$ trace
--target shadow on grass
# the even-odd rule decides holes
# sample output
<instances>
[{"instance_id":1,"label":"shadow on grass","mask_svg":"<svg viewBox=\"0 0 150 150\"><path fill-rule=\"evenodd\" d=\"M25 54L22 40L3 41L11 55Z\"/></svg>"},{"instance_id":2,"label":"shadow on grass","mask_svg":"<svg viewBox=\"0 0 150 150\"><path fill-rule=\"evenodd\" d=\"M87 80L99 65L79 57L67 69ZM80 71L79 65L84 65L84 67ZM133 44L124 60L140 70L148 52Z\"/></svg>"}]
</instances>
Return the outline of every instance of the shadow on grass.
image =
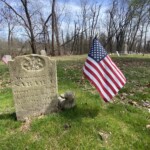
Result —
<instances>
[{"instance_id":1,"label":"shadow on grass","mask_svg":"<svg viewBox=\"0 0 150 150\"><path fill-rule=\"evenodd\" d=\"M60 116L67 119L74 120L74 121L77 120L79 121L80 120L83 118L93 118L97 116L100 110L98 107L83 107L77 106L71 109L65 110L64 110L60 112L59 113Z\"/></svg>"},{"instance_id":2,"label":"shadow on grass","mask_svg":"<svg viewBox=\"0 0 150 150\"><path fill-rule=\"evenodd\" d=\"M17 120L16 115L16 113L14 112L12 113L0 114L0 120L12 120L16 121Z\"/></svg>"}]
</instances>

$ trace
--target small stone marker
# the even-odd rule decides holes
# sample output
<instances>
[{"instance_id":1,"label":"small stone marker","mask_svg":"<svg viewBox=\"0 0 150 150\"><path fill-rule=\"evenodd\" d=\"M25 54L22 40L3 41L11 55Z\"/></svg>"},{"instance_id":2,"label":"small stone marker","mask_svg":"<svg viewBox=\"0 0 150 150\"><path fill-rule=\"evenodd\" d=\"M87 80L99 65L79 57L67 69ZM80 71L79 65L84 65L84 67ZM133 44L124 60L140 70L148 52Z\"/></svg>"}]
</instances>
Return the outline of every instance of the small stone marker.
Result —
<instances>
[{"instance_id":1,"label":"small stone marker","mask_svg":"<svg viewBox=\"0 0 150 150\"><path fill-rule=\"evenodd\" d=\"M107 141L110 136L111 132L109 133L103 132L105 131L100 131L99 133L98 131L99 137L100 135L101 140L105 141L107 144Z\"/></svg>"},{"instance_id":2,"label":"small stone marker","mask_svg":"<svg viewBox=\"0 0 150 150\"><path fill-rule=\"evenodd\" d=\"M14 61L10 61L9 64L10 75L12 83L12 87L14 99L17 118L19 120L24 121L25 119L26 118L35 116L39 116L43 114L47 114L52 112L57 111L58 106L57 89L58 88L57 83L57 77L56 64L55 60L51 60L50 57L33 54L29 55L28 55L16 57Z\"/></svg>"},{"instance_id":3,"label":"small stone marker","mask_svg":"<svg viewBox=\"0 0 150 150\"><path fill-rule=\"evenodd\" d=\"M8 64L8 62L12 60L12 59L11 55L5 55L2 57L2 61L6 64Z\"/></svg>"},{"instance_id":4,"label":"small stone marker","mask_svg":"<svg viewBox=\"0 0 150 150\"><path fill-rule=\"evenodd\" d=\"M47 56L47 54L45 50L41 50L40 53L41 55L46 56Z\"/></svg>"},{"instance_id":5,"label":"small stone marker","mask_svg":"<svg viewBox=\"0 0 150 150\"><path fill-rule=\"evenodd\" d=\"M116 53L118 56L119 58L120 55L118 51L116 51Z\"/></svg>"},{"instance_id":6,"label":"small stone marker","mask_svg":"<svg viewBox=\"0 0 150 150\"><path fill-rule=\"evenodd\" d=\"M128 50L127 52L128 48L128 46L125 42L124 50L124 54L128 54Z\"/></svg>"}]
</instances>

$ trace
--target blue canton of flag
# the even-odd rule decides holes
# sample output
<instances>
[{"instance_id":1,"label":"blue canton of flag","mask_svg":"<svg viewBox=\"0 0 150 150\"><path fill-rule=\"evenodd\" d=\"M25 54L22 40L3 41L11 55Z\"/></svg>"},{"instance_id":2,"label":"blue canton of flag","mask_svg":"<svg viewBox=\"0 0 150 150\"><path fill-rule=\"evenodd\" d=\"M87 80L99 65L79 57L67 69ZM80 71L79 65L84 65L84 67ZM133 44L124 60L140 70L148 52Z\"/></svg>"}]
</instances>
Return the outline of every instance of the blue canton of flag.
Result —
<instances>
[{"instance_id":1,"label":"blue canton of flag","mask_svg":"<svg viewBox=\"0 0 150 150\"><path fill-rule=\"evenodd\" d=\"M95 61L100 62L107 54L107 52L106 51L98 41L97 39L96 41L96 37L93 41L93 45L90 51L88 56L94 59Z\"/></svg>"}]
</instances>

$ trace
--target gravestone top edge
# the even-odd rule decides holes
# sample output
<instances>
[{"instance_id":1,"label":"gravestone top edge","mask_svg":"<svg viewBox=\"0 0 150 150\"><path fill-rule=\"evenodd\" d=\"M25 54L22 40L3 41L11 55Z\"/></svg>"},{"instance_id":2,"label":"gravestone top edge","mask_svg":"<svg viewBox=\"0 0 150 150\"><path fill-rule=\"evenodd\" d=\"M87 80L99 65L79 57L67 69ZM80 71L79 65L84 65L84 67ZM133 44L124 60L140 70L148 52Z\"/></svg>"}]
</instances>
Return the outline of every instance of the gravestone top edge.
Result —
<instances>
[{"instance_id":1,"label":"gravestone top edge","mask_svg":"<svg viewBox=\"0 0 150 150\"><path fill-rule=\"evenodd\" d=\"M25 55L17 56L13 59L9 61L14 61L15 60L23 57L36 56L44 58L47 58L51 60L57 60L55 58L43 55L35 54L27 54L29 55Z\"/></svg>"}]
</instances>

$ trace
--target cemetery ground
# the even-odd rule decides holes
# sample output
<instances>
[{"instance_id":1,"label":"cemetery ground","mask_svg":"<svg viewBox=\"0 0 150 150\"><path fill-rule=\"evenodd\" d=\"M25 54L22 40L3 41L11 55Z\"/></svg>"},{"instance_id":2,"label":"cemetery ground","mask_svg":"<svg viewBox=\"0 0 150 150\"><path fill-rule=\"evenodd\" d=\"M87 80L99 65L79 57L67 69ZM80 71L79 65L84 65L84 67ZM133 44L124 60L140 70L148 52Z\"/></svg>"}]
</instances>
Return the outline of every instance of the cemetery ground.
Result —
<instances>
[{"instance_id":1,"label":"cemetery ground","mask_svg":"<svg viewBox=\"0 0 150 150\"><path fill-rule=\"evenodd\" d=\"M63 93L68 90L74 91L76 95L76 107L56 113L45 116L41 116L31 121L23 122L17 121L16 118L10 81L8 67L1 62L0 65L0 150L21 150L25 149L34 150L75 150L75 149L82 150L82 149L89 150L97 150L101 149L112 150L124 150L128 149L137 150L146 150L150 149L150 95L150 56L130 56L112 57L113 60L122 71L127 78L127 82L125 86L114 99L113 97L114 103L107 103L103 102L95 88L90 85L88 81L83 78L82 72L82 68L86 58L85 56L57 57L57 70L59 94Z\"/></svg>"}]
</instances>

